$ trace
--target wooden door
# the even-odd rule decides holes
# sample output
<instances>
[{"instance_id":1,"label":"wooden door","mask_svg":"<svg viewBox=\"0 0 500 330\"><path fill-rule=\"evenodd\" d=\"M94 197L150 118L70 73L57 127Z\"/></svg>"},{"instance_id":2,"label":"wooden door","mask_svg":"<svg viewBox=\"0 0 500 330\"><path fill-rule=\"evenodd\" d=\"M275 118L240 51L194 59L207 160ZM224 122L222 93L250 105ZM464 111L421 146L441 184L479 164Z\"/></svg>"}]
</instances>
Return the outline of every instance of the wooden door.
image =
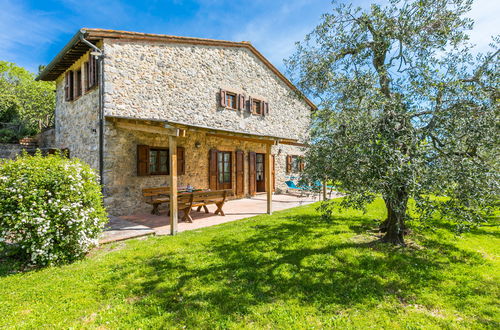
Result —
<instances>
[{"instance_id":1,"label":"wooden door","mask_svg":"<svg viewBox=\"0 0 500 330\"><path fill-rule=\"evenodd\" d=\"M256 194L256 172L255 174L256 166L256 153L254 152L249 152L249 164L248 168L249 170L248 174L249 180L249 195L253 196L254 195Z\"/></svg>"},{"instance_id":2,"label":"wooden door","mask_svg":"<svg viewBox=\"0 0 500 330\"><path fill-rule=\"evenodd\" d=\"M217 155L218 153L216 149L211 149L209 152L209 188L212 190L217 190L218 188L217 164Z\"/></svg>"},{"instance_id":3,"label":"wooden door","mask_svg":"<svg viewBox=\"0 0 500 330\"><path fill-rule=\"evenodd\" d=\"M256 191L259 192L265 192L266 190L265 175L265 154L259 153L257 154L256 155L256 165L255 169L256 181Z\"/></svg>"},{"instance_id":4,"label":"wooden door","mask_svg":"<svg viewBox=\"0 0 500 330\"><path fill-rule=\"evenodd\" d=\"M218 179L217 183L218 185L218 189L232 189L232 152L220 151L217 154L217 173Z\"/></svg>"},{"instance_id":5,"label":"wooden door","mask_svg":"<svg viewBox=\"0 0 500 330\"><path fill-rule=\"evenodd\" d=\"M240 151L236 151L236 194L239 198L240 197L244 195L244 152L239 150Z\"/></svg>"}]
</instances>

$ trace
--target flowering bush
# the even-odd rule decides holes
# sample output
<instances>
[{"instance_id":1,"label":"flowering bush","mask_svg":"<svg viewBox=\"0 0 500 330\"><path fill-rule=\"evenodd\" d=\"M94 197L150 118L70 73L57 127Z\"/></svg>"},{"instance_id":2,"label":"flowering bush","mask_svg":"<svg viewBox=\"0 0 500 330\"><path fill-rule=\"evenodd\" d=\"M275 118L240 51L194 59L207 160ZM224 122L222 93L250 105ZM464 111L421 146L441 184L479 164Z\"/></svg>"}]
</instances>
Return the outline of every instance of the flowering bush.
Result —
<instances>
[{"instance_id":1,"label":"flowering bush","mask_svg":"<svg viewBox=\"0 0 500 330\"><path fill-rule=\"evenodd\" d=\"M39 153L33 156L24 155L12 160L0 163L0 244L15 244L18 248L19 254L29 260L31 264L46 265L68 262L81 258L93 246L97 244L97 240L107 220L106 213L102 203L102 197L96 175L90 167L76 159L68 159L60 155L43 156Z\"/></svg>"}]
</instances>

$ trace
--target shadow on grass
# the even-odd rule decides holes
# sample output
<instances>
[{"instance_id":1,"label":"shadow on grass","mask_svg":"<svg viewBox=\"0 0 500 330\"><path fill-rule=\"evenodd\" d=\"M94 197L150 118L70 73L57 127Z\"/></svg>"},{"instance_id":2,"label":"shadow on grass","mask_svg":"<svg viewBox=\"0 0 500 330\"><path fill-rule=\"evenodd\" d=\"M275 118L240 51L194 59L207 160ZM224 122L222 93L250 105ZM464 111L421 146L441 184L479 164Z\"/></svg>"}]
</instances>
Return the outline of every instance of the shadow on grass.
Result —
<instances>
[{"instance_id":1,"label":"shadow on grass","mask_svg":"<svg viewBox=\"0 0 500 330\"><path fill-rule=\"evenodd\" d=\"M479 254L458 249L453 245L431 240L424 241L428 248L423 250L399 249L373 242L356 242L349 238L339 239L339 234L353 232L361 235L374 226L373 220L367 217L348 218L336 217L332 223L325 223L316 215L281 216L269 223L248 226L244 235L215 235L208 241L190 251L190 243L173 253L161 254L152 259L135 261L147 266L141 276L149 279L138 284L134 279L135 266L129 264L115 270L109 280L110 286L103 287L102 295L113 294L116 285L140 298L134 303L145 317L158 311L158 305L173 323L189 326L199 325L200 318L212 322L224 322L237 319L267 304L292 301L304 305L314 306L320 310L348 308L358 304L375 305L385 298L390 297L402 303L411 303L418 289L432 288L446 278L442 270L452 263L460 262L474 265L484 262Z\"/></svg>"}]
</instances>

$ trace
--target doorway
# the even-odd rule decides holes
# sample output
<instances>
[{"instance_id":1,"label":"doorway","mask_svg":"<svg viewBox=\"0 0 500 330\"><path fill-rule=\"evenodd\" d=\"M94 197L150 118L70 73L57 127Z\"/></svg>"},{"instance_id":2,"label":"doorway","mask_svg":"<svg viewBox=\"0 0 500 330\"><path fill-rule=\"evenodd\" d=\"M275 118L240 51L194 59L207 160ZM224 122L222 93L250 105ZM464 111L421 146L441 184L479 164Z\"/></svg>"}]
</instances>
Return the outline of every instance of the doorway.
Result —
<instances>
[{"instance_id":1,"label":"doorway","mask_svg":"<svg viewBox=\"0 0 500 330\"><path fill-rule=\"evenodd\" d=\"M256 172L256 191L259 192L264 192L266 191L265 178L265 154L260 153L256 153L256 167L255 165Z\"/></svg>"},{"instance_id":2,"label":"doorway","mask_svg":"<svg viewBox=\"0 0 500 330\"><path fill-rule=\"evenodd\" d=\"M217 154L218 184L218 189L232 189L232 152L219 151Z\"/></svg>"}]
</instances>

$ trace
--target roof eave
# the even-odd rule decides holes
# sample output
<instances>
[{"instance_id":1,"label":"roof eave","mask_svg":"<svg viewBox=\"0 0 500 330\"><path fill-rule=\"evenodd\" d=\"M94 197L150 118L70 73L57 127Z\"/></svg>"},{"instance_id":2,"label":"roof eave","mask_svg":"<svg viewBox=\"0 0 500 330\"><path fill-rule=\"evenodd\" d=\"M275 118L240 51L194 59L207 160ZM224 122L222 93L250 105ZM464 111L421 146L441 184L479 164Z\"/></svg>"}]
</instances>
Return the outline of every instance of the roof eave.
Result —
<instances>
[{"instance_id":1,"label":"roof eave","mask_svg":"<svg viewBox=\"0 0 500 330\"><path fill-rule=\"evenodd\" d=\"M34 80L51 81L54 79L48 79L47 76L52 70L60 61L70 49L74 47L76 43L80 41L80 37L84 32L85 31L82 29L78 31L64 47L52 60L39 74Z\"/></svg>"}]
</instances>

